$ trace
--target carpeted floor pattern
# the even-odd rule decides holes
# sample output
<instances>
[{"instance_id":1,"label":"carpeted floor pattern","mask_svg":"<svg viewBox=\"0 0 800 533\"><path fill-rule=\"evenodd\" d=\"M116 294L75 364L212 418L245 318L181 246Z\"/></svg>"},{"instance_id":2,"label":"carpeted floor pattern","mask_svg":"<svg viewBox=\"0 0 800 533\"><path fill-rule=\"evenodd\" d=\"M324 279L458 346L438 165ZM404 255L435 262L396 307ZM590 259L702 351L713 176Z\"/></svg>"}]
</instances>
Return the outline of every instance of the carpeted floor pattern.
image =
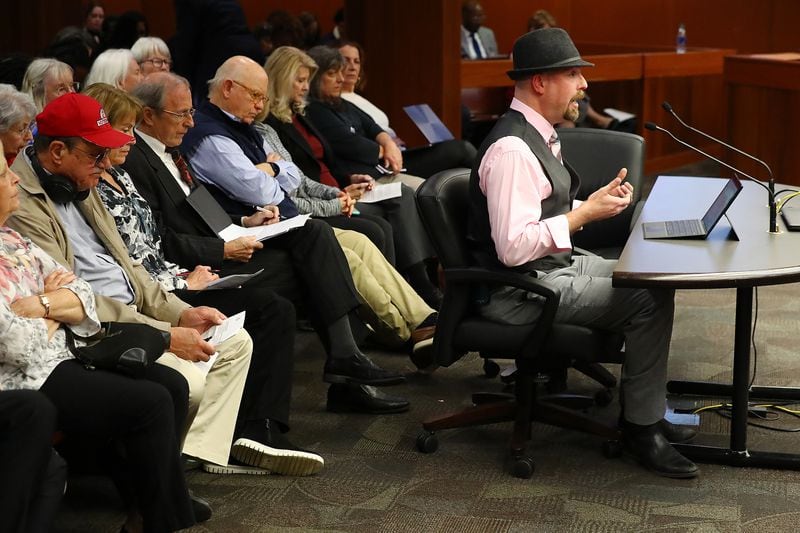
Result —
<instances>
[{"instance_id":1,"label":"carpeted floor pattern","mask_svg":"<svg viewBox=\"0 0 800 533\"><path fill-rule=\"evenodd\" d=\"M320 381L324 353L313 334L300 333L298 343L293 400L293 441L324 456L326 467L316 476L301 478L274 476L216 476L197 471L187 473L192 491L210 501L215 511L212 520L189 531L230 533L288 531L397 532L606 532L629 531L690 532L790 532L800 530L800 476L798 472L701 465L701 475L695 480L669 480L647 472L629 458L605 459L601 452L602 439L570 431L536 424L529 449L535 459L535 473L529 481L511 477L504 467L510 424L440 432L438 452L428 455L416 452L415 443L422 419L467 406L471 391L503 389L499 380L483 377L482 361L472 353L454 365L427 375L417 374L405 355L371 350L379 364L406 372L409 382L390 391L410 397L413 405L409 413L386 416L331 414L325 411L325 385ZM730 381L735 295L733 290L678 291L669 377ZM758 289L757 356L757 385L800 385L800 361L797 338L800 309L800 285L786 285ZM58 532L117 531L125 518L110 482L97 478L72 479L55 527ZM800 453L800 435L750 427L748 445L752 449ZM727 420L711 412L701 415L699 443L727 443ZM577 375L570 375L570 389L592 393L599 387ZM617 418L617 404L592 410L600 418L610 422ZM785 414L769 425L790 429L800 427L798 419Z\"/></svg>"},{"instance_id":2,"label":"carpeted floor pattern","mask_svg":"<svg viewBox=\"0 0 800 533\"><path fill-rule=\"evenodd\" d=\"M795 532L800 524L800 473L701 465L701 477L687 481L662 479L642 469L629 459L605 459L601 453L601 439L566 430L536 424L530 449L537 467L531 480L514 479L503 469L510 424L440 432L440 450L428 456L415 451L415 441L422 419L464 406L473 390L502 390L501 382L483 377L481 360L472 353L454 365L427 375L416 374L403 354L380 353L375 357L383 365L407 372L409 381L391 391L408 396L414 401L410 413L382 416L329 414L325 410L325 387L319 378L324 356L313 334L300 333L295 378L292 438L299 444L323 455L327 464L320 474L307 478L230 476L216 476L196 471L188 473L190 488L213 503L213 520L191 530L199 532L323 531L454 532L578 531ZM679 291L670 365L670 377L730 380L734 308L733 290ZM791 386L800 382L796 318L800 312L800 286L790 285L758 289L759 317L755 340L758 348L758 384ZM95 478L73 479L57 522L58 532L117 531L124 518L109 482ZM749 448L800 453L800 435L750 428ZM710 412L701 416L700 443L725 443L728 420ZM598 387L576 375L570 377L571 388L591 392ZM596 409L598 416L611 422L616 416L617 406ZM787 428L800 427L800 421L786 415L773 424Z\"/></svg>"}]
</instances>

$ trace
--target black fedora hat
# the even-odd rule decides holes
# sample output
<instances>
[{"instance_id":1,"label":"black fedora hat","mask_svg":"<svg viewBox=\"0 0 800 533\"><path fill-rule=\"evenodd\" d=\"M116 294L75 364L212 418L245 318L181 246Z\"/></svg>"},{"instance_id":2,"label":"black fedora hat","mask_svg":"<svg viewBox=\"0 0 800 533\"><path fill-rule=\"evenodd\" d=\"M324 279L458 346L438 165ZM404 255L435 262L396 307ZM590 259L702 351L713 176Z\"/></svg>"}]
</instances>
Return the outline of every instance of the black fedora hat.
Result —
<instances>
[{"instance_id":1,"label":"black fedora hat","mask_svg":"<svg viewBox=\"0 0 800 533\"><path fill-rule=\"evenodd\" d=\"M576 67L591 67L595 64L583 60L567 32L560 28L545 28L529 32L517 39L512 52L514 69L506 73L513 80L519 80L540 72L557 69Z\"/></svg>"}]
</instances>

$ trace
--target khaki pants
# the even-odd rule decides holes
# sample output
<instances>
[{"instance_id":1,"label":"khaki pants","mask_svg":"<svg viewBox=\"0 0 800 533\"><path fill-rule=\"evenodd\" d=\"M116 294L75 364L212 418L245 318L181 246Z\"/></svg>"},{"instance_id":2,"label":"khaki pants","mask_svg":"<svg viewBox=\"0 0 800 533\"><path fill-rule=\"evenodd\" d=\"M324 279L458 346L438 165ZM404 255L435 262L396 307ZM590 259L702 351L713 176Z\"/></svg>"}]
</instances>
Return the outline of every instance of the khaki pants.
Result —
<instances>
[{"instance_id":1,"label":"khaki pants","mask_svg":"<svg viewBox=\"0 0 800 533\"><path fill-rule=\"evenodd\" d=\"M402 342L409 340L412 331L434 311L424 301L388 261L373 243L364 235L358 232L334 228L334 233L344 252L351 272L356 290L361 298L370 309L379 323L370 323L378 329L388 330Z\"/></svg>"},{"instance_id":2,"label":"khaki pants","mask_svg":"<svg viewBox=\"0 0 800 533\"><path fill-rule=\"evenodd\" d=\"M216 347L219 354L207 376L192 362L181 359L167 351L157 362L174 369L183 375L189 384L189 411L187 419L188 432L186 431L182 449L185 454L205 461L223 465L228 463L235 425L251 357L253 345L250 336L243 329Z\"/></svg>"},{"instance_id":3,"label":"khaki pants","mask_svg":"<svg viewBox=\"0 0 800 533\"><path fill-rule=\"evenodd\" d=\"M377 182L381 184L388 184L398 182L404 183L416 191L425 180L420 177L403 173L399 173L397 174L389 175L376 179Z\"/></svg>"}]
</instances>

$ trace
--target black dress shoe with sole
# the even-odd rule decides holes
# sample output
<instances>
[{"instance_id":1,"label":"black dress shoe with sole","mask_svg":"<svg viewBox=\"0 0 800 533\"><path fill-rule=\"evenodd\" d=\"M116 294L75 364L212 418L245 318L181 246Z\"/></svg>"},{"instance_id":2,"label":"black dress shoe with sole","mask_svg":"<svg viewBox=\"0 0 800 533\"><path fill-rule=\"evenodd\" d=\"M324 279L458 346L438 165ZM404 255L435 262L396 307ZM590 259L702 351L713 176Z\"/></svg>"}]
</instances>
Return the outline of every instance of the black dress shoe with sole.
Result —
<instances>
[{"instance_id":1,"label":"black dress shoe with sole","mask_svg":"<svg viewBox=\"0 0 800 533\"><path fill-rule=\"evenodd\" d=\"M696 465L673 448L661 432L659 423L646 426L640 426L632 424L626 422L623 428L623 442L625 450L636 458L646 468L664 477L679 478L693 478L697 476L699 471Z\"/></svg>"},{"instance_id":2,"label":"black dress shoe with sole","mask_svg":"<svg viewBox=\"0 0 800 533\"><path fill-rule=\"evenodd\" d=\"M386 370L378 366L363 354L356 354L348 358L328 358L325 364L323 378L325 382L337 384L381 385L395 385L405 382L405 377L397 372Z\"/></svg>"},{"instance_id":3,"label":"black dress shoe with sole","mask_svg":"<svg viewBox=\"0 0 800 533\"><path fill-rule=\"evenodd\" d=\"M665 419L658 421L659 429L668 442L678 444L691 442L697 436L697 432L694 428L674 424Z\"/></svg>"},{"instance_id":4,"label":"black dress shoe with sole","mask_svg":"<svg viewBox=\"0 0 800 533\"><path fill-rule=\"evenodd\" d=\"M397 396L390 395L382 392L374 387L366 385L353 385L331 384L328 390L326 407L328 411L340 413L349 412L373 414L392 414L408 411L410 403L407 399Z\"/></svg>"},{"instance_id":5,"label":"black dress shoe with sole","mask_svg":"<svg viewBox=\"0 0 800 533\"><path fill-rule=\"evenodd\" d=\"M212 510L210 504L204 499L194 495L190 491L190 498L195 520L198 523L206 522L212 517Z\"/></svg>"}]
</instances>

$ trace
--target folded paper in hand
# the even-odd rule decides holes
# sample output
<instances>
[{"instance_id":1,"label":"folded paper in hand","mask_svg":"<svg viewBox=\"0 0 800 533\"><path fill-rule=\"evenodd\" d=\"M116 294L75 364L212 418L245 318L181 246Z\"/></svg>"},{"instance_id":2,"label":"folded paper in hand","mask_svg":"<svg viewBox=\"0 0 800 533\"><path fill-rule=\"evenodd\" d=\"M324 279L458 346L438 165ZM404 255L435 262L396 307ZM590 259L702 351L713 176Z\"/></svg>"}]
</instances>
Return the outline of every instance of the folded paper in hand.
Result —
<instances>
[{"instance_id":1,"label":"folded paper in hand","mask_svg":"<svg viewBox=\"0 0 800 533\"><path fill-rule=\"evenodd\" d=\"M201 335L203 339L216 346L229 338L243 328L245 317L245 312L243 311L226 319L220 324L212 327L207 330ZM218 356L218 351L210 356L208 361L196 361L195 365L204 375L208 373L212 367Z\"/></svg>"},{"instance_id":2,"label":"folded paper in hand","mask_svg":"<svg viewBox=\"0 0 800 533\"><path fill-rule=\"evenodd\" d=\"M252 274L236 274L222 277L209 283L205 288L200 290L217 289L236 288L262 273L264 269L260 269Z\"/></svg>"},{"instance_id":3,"label":"folded paper in hand","mask_svg":"<svg viewBox=\"0 0 800 533\"><path fill-rule=\"evenodd\" d=\"M401 182L394 182L396 183L384 184L375 184L372 190L365 192L358 201L362 203L376 203L385 200L401 196Z\"/></svg>"},{"instance_id":4,"label":"folded paper in hand","mask_svg":"<svg viewBox=\"0 0 800 533\"><path fill-rule=\"evenodd\" d=\"M271 238L289 231L303 226L310 217L308 214L303 214L273 224L251 227L247 228L233 224L231 224L218 232L219 237L228 242L244 236L252 236L261 241Z\"/></svg>"}]
</instances>

